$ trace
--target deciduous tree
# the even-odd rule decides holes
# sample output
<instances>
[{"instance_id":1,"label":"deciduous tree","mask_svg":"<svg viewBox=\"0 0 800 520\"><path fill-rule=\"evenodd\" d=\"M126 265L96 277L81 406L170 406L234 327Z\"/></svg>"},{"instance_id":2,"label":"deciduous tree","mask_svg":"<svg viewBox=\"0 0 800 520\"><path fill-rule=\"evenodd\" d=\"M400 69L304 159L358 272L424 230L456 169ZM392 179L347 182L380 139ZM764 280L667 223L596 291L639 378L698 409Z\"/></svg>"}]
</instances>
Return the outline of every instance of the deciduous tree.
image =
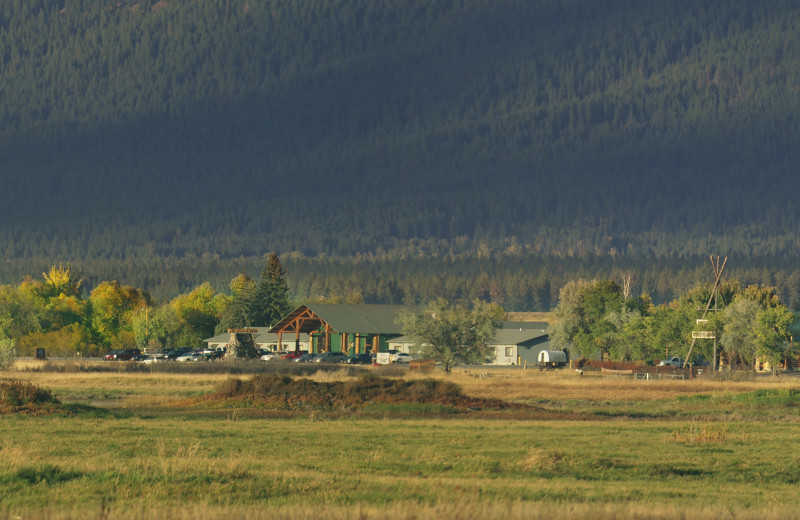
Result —
<instances>
[{"instance_id":1,"label":"deciduous tree","mask_svg":"<svg viewBox=\"0 0 800 520\"><path fill-rule=\"evenodd\" d=\"M589 282L580 280L564 286L561 292L559 303L555 310L558 321L553 325L552 343L558 348L569 348L585 357L593 357L598 355L601 359L611 351L617 338L624 301L620 287L615 282L608 280L596 280Z\"/></svg>"},{"instance_id":2,"label":"deciduous tree","mask_svg":"<svg viewBox=\"0 0 800 520\"><path fill-rule=\"evenodd\" d=\"M790 348L789 341L792 327L795 321L795 316L784 306L779 304L774 306L769 306L757 312L755 334L756 338L757 354L770 362L773 374L775 374L778 366L782 359Z\"/></svg>"},{"instance_id":3,"label":"deciduous tree","mask_svg":"<svg viewBox=\"0 0 800 520\"><path fill-rule=\"evenodd\" d=\"M8 369L15 361L17 356L17 352L14 340L5 336L0 333L0 369Z\"/></svg>"},{"instance_id":4,"label":"deciduous tree","mask_svg":"<svg viewBox=\"0 0 800 520\"><path fill-rule=\"evenodd\" d=\"M193 289L190 293L176 297L170 304L177 314L180 321L180 327L176 334L179 342L186 346L194 345L199 346L202 339L213 335L216 325L220 319L223 310L228 301L226 297L217 293L209 283L205 283Z\"/></svg>"},{"instance_id":5,"label":"deciduous tree","mask_svg":"<svg viewBox=\"0 0 800 520\"><path fill-rule=\"evenodd\" d=\"M756 329L757 317L760 307L758 303L751 299L737 296L732 304L725 309L723 318L724 322L723 331L720 341L731 361L731 366L733 366L737 357L750 366L754 365L757 350L756 337Z\"/></svg>"},{"instance_id":6,"label":"deciduous tree","mask_svg":"<svg viewBox=\"0 0 800 520\"><path fill-rule=\"evenodd\" d=\"M505 311L498 305L476 300L471 309L461 304L451 304L447 300L440 298L429 304L427 310L420 312L404 311L400 316L404 334L413 337L421 356L434 359L442 364L444 371L449 373L453 365L460 362L469 363L483 363L493 357L493 351L488 344L494 337L496 330L505 315Z\"/></svg>"},{"instance_id":7,"label":"deciduous tree","mask_svg":"<svg viewBox=\"0 0 800 520\"><path fill-rule=\"evenodd\" d=\"M222 333L230 329L258 325L254 318L256 302L256 294L257 286L250 276L243 272L232 280L230 285L231 291L231 297L229 302L222 313L221 318L214 331L218 334Z\"/></svg>"},{"instance_id":8,"label":"deciduous tree","mask_svg":"<svg viewBox=\"0 0 800 520\"><path fill-rule=\"evenodd\" d=\"M121 285L115 281L100 283L91 293L89 303L91 310L91 321L93 330L98 334L104 344L109 345L115 343L122 332L132 335L132 322L133 312L136 308L149 305L149 296L141 290L128 286Z\"/></svg>"}]
</instances>

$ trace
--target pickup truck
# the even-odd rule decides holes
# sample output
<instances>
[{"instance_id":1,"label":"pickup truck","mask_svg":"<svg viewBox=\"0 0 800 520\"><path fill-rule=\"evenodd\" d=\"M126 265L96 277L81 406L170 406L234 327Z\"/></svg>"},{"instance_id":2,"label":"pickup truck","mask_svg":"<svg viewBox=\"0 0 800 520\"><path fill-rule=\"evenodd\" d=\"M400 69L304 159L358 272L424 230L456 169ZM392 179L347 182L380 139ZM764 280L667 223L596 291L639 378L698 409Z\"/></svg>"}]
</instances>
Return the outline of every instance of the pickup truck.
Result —
<instances>
[{"instance_id":1,"label":"pickup truck","mask_svg":"<svg viewBox=\"0 0 800 520\"><path fill-rule=\"evenodd\" d=\"M663 366L682 367L684 363L683 359L679 357L673 357L666 360L662 360L657 366Z\"/></svg>"}]
</instances>

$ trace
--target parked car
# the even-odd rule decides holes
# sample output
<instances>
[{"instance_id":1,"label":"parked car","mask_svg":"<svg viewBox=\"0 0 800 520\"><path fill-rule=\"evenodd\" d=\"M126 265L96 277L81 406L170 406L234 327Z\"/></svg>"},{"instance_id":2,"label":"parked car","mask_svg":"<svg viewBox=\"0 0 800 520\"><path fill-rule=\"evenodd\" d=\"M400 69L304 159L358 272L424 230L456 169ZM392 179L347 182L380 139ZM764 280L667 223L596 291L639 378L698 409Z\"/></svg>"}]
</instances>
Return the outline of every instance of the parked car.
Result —
<instances>
[{"instance_id":1,"label":"parked car","mask_svg":"<svg viewBox=\"0 0 800 520\"><path fill-rule=\"evenodd\" d=\"M122 352L121 348L118 350L114 350L106 354L104 357L105 360L116 360L116 356Z\"/></svg>"},{"instance_id":2,"label":"parked car","mask_svg":"<svg viewBox=\"0 0 800 520\"><path fill-rule=\"evenodd\" d=\"M220 358L224 355L224 351L220 349L213 347L206 347L201 349L197 352L204 355L209 360L215 360Z\"/></svg>"},{"instance_id":3,"label":"parked car","mask_svg":"<svg viewBox=\"0 0 800 520\"><path fill-rule=\"evenodd\" d=\"M179 356L175 361L182 362L191 362L208 361L208 358L204 354L197 352L192 352Z\"/></svg>"},{"instance_id":4,"label":"parked car","mask_svg":"<svg viewBox=\"0 0 800 520\"><path fill-rule=\"evenodd\" d=\"M316 357L311 361L321 363L341 363L346 361L347 355L341 352L325 352Z\"/></svg>"},{"instance_id":5,"label":"parked car","mask_svg":"<svg viewBox=\"0 0 800 520\"><path fill-rule=\"evenodd\" d=\"M392 355L391 359L393 363L408 363L416 358L406 353L400 352Z\"/></svg>"},{"instance_id":6,"label":"parked car","mask_svg":"<svg viewBox=\"0 0 800 520\"><path fill-rule=\"evenodd\" d=\"M304 350L300 350L296 351L292 351L285 354L281 356L281 359L292 360L293 360L300 357L305 354L308 354L308 352Z\"/></svg>"},{"instance_id":7,"label":"parked car","mask_svg":"<svg viewBox=\"0 0 800 520\"><path fill-rule=\"evenodd\" d=\"M260 359L263 361L272 361L281 359L282 356L286 354L286 352L270 352L262 355Z\"/></svg>"},{"instance_id":8,"label":"parked car","mask_svg":"<svg viewBox=\"0 0 800 520\"><path fill-rule=\"evenodd\" d=\"M298 357L291 360L294 363L305 363L312 362L320 355L306 353Z\"/></svg>"},{"instance_id":9,"label":"parked car","mask_svg":"<svg viewBox=\"0 0 800 520\"><path fill-rule=\"evenodd\" d=\"M684 363L683 359L679 357L673 357L666 360L662 360L657 366L663 366L682 367Z\"/></svg>"},{"instance_id":10,"label":"parked car","mask_svg":"<svg viewBox=\"0 0 800 520\"><path fill-rule=\"evenodd\" d=\"M347 358L346 363L350 364L363 365L371 365L374 361L372 355L363 353L362 354L358 354L351 356Z\"/></svg>"},{"instance_id":11,"label":"parked car","mask_svg":"<svg viewBox=\"0 0 800 520\"><path fill-rule=\"evenodd\" d=\"M166 349L161 352L167 355L170 359L174 360L181 356L186 354L192 352L192 349L188 347L181 347L179 348Z\"/></svg>"},{"instance_id":12,"label":"parked car","mask_svg":"<svg viewBox=\"0 0 800 520\"><path fill-rule=\"evenodd\" d=\"M132 360L137 357L141 355L140 349L134 348L127 349L123 349L115 350L107 354L104 358L106 360L127 361Z\"/></svg>"},{"instance_id":13,"label":"parked car","mask_svg":"<svg viewBox=\"0 0 800 520\"><path fill-rule=\"evenodd\" d=\"M142 363L147 364L153 364L158 363L165 362L170 360L166 354L160 353L152 353L154 354L145 355L141 361Z\"/></svg>"}]
</instances>

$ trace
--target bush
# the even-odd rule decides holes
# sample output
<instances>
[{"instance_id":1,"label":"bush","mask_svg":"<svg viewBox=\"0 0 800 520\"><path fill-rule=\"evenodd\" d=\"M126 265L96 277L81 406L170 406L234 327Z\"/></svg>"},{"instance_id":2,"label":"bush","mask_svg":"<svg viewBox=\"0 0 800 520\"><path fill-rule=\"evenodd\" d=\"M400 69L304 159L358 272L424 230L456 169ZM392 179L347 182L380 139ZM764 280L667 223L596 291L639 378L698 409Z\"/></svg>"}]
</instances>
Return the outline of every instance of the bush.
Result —
<instances>
[{"instance_id":1,"label":"bush","mask_svg":"<svg viewBox=\"0 0 800 520\"><path fill-rule=\"evenodd\" d=\"M0 403L12 406L20 406L28 404L41 404L45 403L56 402L56 400L48 390L39 387L28 381L12 380L14 381L0 381Z\"/></svg>"},{"instance_id":2,"label":"bush","mask_svg":"<svg viewBox=\"0 0 800 520\"><path fill-rule=\"evenodd\" d=\"M0 338L0 369L6 369L11 367L17 358L17 352L14 340L7 338Z\"/></svg>"}]
</instances>

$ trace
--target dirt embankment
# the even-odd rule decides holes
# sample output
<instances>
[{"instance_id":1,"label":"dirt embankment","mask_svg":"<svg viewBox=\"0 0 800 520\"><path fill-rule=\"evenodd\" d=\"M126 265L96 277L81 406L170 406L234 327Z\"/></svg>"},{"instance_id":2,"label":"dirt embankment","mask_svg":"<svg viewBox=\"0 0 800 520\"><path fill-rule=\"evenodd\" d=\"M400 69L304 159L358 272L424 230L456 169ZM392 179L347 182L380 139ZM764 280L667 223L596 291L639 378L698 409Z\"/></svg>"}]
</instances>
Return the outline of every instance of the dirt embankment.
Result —
<instances>
[{"instance_id":1,"label":"dirt embankment","mask_svg":"<svg viewBox=\"0 0 800 520\"><path fill-rule=\"evenodd\" d=\"M203 403L207 405L216 402L230 404L234 401L246 402L251 405L285 410L352 411L373 404L418 404L441 405L456 411L501 410L522 409L529 407L502 400L470 397L463 394L461 387L451 382L434 379L405 380L379 377L371 374L366 374L354 380L342 382L316 382L306 378L297 379L284 375L260 375L247 380L230 379L220 384L216 391L198 400L197 404Z\"/></svg>"}]
</instances>

